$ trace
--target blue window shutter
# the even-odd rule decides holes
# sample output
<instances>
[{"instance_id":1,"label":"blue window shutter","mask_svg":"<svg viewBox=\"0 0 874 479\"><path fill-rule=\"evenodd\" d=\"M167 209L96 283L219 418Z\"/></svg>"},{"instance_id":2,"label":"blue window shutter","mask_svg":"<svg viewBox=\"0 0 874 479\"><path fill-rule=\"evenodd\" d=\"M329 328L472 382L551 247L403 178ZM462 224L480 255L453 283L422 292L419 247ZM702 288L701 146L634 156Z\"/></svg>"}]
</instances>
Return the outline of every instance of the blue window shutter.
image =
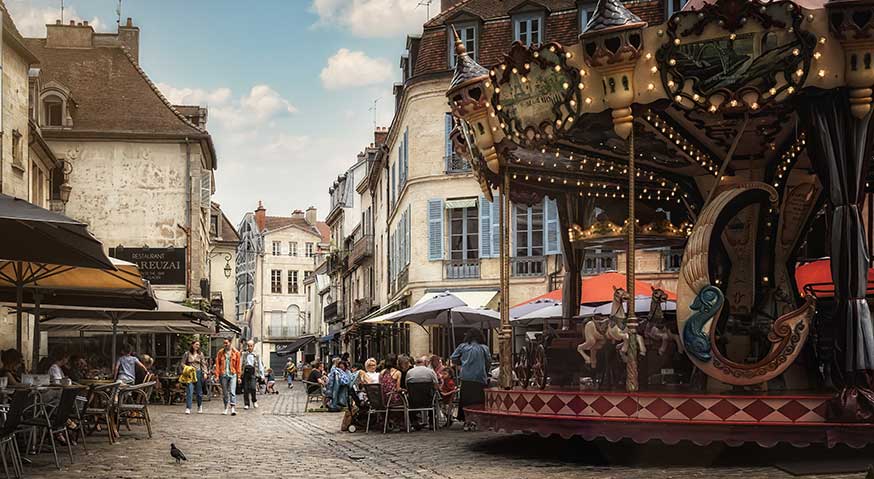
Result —
<instances>
[{"instance_id":1,"label":"blue window shutter","mask_svg":"<svg viewBox=\"0 0 874 479\"><path fill-rule=\"evenodd\" d=\"M451 113L445 113L445 143L446 141L445 150L445 155L447 162L452 153L452 144L450 139L450 135L453 127L453 118ZM447 171L448 169L448 162L447 164Z\"/></svg>"},{"instance_id":2,"label":"blue window shutter","mask_svg":"<svg viewBox=\"0 0 874 479\"><path fill-rule=\"evenodd\" d=\"M428 231L429 243L428 252L429 261L438 261L443 259L443 239L444 235L443 216L443 210L444 204L442 199L432 199L428 201Z\"/></svg>"},{"instance_id":3,"label":"blue window shutter","mask_svg":"<svg viewBox=\"0 0 874 479\"><path fill-rule=\"evenodd\" d=\"M480 257L485 258L492 257L492 238L491 203L488 202L484 196L481 196L479 201L480 235Z\"/></svg>"},{"instance_id":4,"label":"blue window shutter","mask_svg":"<svg viewBox=\"0 0 874 479\"><path fill-rule=\"evenodd\" d=\"M397 190L396 174L397 172L397 165L393 165L391 175L392 173L391 183L392 190L391 201L391 205L394 206Z\"/></svg>"},{"instance_id":5,"label":"blue window shutter","mask_svg":"<svg viewBox=\"0 0 874 479\"><path fill-rule=\"evenodd\" d=\"M406 258L406 264L410 265L411 261L411 209L411 205L408 205L408 208L406 216L406 241L407 245Z\"/></svg>"},{"instance_id":6,"label":"blue window shutter","mask_svg":"<svg viewBox=\"0 0 874 479\"><path fill-rule=\"evenodd\" d=\"M501 235L500 226L500 203L503 197L499 194L495 194L490 205L491 211L491 227L492 253L492 257L500 257L500 239Z\"/></svg>"},{"instance_id":7,"label":"blue window shutter","mask_svg":"<svg viewBox=\"0 0 874 479\"><path fill-rule=\"evenodd\" d=\"M409 128L407 127L404 132L403 142L404 156L404 177L405 183L409 178Z\"/></svg>"},{"instance_id":8,"label":"blue window shutter","mask_svg":"<svg viewBox=\"0 0 874 479\"><path fill-rule=\"evenodd\" d=\"M557 207L555 200L547 198L545 198L544 211L545 218L544 239L545 252L547 255L556 254L561 254L561 249L559 231L559 221Z\"/></svg>"}]
</instances>

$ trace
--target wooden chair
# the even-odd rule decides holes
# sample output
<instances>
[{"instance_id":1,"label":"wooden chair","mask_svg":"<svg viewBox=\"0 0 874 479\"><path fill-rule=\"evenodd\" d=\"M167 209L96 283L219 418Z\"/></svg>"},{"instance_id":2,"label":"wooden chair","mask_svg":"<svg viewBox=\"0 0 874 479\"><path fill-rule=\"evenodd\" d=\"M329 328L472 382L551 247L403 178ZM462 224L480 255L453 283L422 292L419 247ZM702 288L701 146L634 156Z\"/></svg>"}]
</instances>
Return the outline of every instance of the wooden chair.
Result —
<instances>
[{"instance_id":1,"label":"wooden chair","mask_svg":"<svg viewBox=\"0 0 874 479\"><path fill-rule=\"evenodd\" d=\"M116 382L115 383L96 385L91 388L89 396L89 401L83 412L82 417L85 424L82 425L83 430L86 424L94 426L92 431L98 428L102 420L106 425L110 444L113 444L118 435L117 426L113 418L115 413L116 401L120 386L124 383Z\"/></svg>"}]
</instances>

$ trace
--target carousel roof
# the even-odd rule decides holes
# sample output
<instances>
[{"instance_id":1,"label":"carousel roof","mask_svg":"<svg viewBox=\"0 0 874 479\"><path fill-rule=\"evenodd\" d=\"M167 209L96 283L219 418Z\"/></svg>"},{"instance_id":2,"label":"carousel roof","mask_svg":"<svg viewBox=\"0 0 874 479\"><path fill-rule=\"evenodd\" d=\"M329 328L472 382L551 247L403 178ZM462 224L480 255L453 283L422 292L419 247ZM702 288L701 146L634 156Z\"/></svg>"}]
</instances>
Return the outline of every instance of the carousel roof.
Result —
<instances>
[{"instance_id":1,"label":"carousel roof","mask_svg":"<svg viewBox=\"0 0 874 479\"><path fill-rule=\"evenodd\" d=\"M463 42L458 35L457 31L453 27L453 33L455 37L456 60L456 64L453 77L449 88L453 89L465 84L470 81L488 76L488 70L473 60L467 52Z\"/></svg>"},{"instance_id":2,"label":"carousel roof","mask_svg":"<svg viewBox=\"0 0 874 479\"><path fill-rule=\"evenodd\" d=\"M626 27L642 26L646 24L636 15L626 8L620 0L599 0L595 10L582 35L587 35L601 32L620 27Z\"/></svg>"}]
</instances>

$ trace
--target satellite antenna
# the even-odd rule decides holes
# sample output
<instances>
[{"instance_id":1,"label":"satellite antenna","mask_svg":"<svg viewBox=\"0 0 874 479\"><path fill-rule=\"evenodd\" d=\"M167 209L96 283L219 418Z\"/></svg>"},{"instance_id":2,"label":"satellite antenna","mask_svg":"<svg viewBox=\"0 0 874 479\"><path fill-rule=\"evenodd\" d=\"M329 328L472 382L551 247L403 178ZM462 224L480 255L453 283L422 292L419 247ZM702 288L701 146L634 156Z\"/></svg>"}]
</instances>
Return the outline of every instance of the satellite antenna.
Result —
<instances>
[{"instance_id":1,"label":"satellite antenna","mask_svg":"<svg viewBox=\"0 0 874 479\"><path fill-rule=\"evenodd\" d=\"M60 18L62 25L64 22L64 0L61 0L60 3Z\"/></svg>"},{"instance_id":2,"label":"satellite antenna","mask_svg":"<svg viewBox=\"0 0 874 479\"><path fill-rule=\"evenodd\" d=\"M421 6L425 6L426 7L426 11L427 19L430 19L430 7L433 0L419 0L417 7Z\"/></svg>"},{"instance_id":3,"label":"satellite antenna","mask_svg":"<svg viewBox=\"0 0 874 479\"><path fill-rule=\"evenodd\" d=\"M377 123L377 103L381 98L380 96L379 98L373 100L372 106L367 110L373 113L373 126L375 130Z\"/></svg>"},{"instance_id":4,"label":"satellite antenna","mask_svg":"<svg viewBox=\"0 0 874 479\"><path fill-rule=\"evenodd\" d=\"M116 11L117 17L117 24L120 28L121 19L122 15L122 0L118 0Z\"/></svg>"}]
</instances>

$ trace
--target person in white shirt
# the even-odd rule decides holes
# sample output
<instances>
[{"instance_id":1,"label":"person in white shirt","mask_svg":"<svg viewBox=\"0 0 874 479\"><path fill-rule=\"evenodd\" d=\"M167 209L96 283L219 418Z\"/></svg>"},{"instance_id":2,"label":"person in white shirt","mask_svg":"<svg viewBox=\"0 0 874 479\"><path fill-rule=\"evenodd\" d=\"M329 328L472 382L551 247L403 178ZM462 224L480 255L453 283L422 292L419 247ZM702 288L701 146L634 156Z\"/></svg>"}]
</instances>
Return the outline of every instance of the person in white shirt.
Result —
<instances>
[{"instance_id":1,"label":"person in white shirt","mask_svg":"<svg viewBox=\"0 0 874 479\"><path fill-rule=\"evenodd\" d=\"M433 383L435 390L439 389L440 380L434 370L428 367L430 356L424 356L422 357L416 358L414 367L406 372L406 384L413 383L429 382Z\"/></svg>"},{"instance_id":2,"label":"person in white shirt","mask_svg":"<svg viewBox=\"0 0 874 479\"><path fill-rule=\"evenodd\" d=\"M255 344L253 340L247 341L247 350L242 354L243 383L244 409L249 409L250 401L254 408L258 408L256 394L258 387L258 379L264 377L264 369L263 364L260 358L254 351Z\"/></svg>"},{"instance_id":3,"label":"person in white shirt","mask_svg":"<svg viewBox=\"0 0 874 479\"><path fill-rule=\"evenodd\" d=\"M63 351L55 354L55 359L48 370L49 378L51 384L60 384L66 376L63 369L67 364L69 360L69 354Z\"/></svg>"}]
</instances>

